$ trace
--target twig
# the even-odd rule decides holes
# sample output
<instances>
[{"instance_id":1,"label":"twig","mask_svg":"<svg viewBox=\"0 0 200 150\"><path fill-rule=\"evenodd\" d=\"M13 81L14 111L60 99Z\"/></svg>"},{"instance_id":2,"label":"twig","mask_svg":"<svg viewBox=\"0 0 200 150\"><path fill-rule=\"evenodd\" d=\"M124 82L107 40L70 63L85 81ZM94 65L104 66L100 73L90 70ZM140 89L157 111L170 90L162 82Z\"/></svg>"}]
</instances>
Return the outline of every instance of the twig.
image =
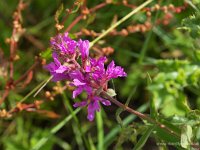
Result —
<instances>
[{"instance_id":1,"label":"twig","mask_svg":"<svg viewBox=\"0 0 200 150\"><path fill-rule=\"evenodd\" d=\"M69 25L65 31L68 32L73 28L73 26L77 24L84 16L84 14L79 15L70 25ZM94 12L99 9L102 8L108 4L105 2L104 2L100 4L95 6L96 7L94 7L90 9L89 10L90 13Z\"/></svg>"},{"instance_id":2,"label":"twig","mask_svg":"<svg viewBox=\"0 0 200 150\"><path fill-rule=\"evenodd\" d=\"M44 44L37 39L32 35L28 34L24 34L24 37L31 42L34 46L40 50L44 50L45 48Z\"/></svg>"},{"instance_id":3,"label":"twig","mask_svg":"<svg viewBox=\"0 0 200 150\"><path fill-rule=\"evenodd\" d=\"M9 68L9 78L4 89L5 89L5 91L2 98L0 100L0 105L1 105L9 94L9 91L14 87L13 85L14 79L13 81L14 69L14 64L13 64L15 60L17 47L17 43L19 39L19 37L23 34L24 30L21 25L21 12L25 7L25 3L24 5L23 0L19 0L16 11L13 14L13 27L12 34L9 40L10 47L10 51Z\"/></svg>"},{"instance_id":4,"label":"twig","mask_svg":"<svg viewBox=\"0 0 200 150\"><path fill-rule=\"evenodd\" d=\"M69 32L73 27L74 26L83 18L83 15L78 16L71 24L70 24L66 30L66 32Z\"/></svg>"},{"instance_id":5,"label":"twig","mask_svg":"<svg viewBox=\"0 0 200 150\"><path fill-rule=\"evenodd\" d=\"M16 85L20 82L25 79L28 74L37 66L39 62L37 61L23 74L23 75L12 84Z\"/></svg>"},{"instance_id":6,"label":"twig","mask_svg":"<svg viewBox=\"0 0 200 150\"><path fill-rule=\"evenodd\" d=\"M17 44L18 38L16 34L19 34L21 32L22 34L23 30L20 23L21 23L20 19L21 15L21 11L22 11L24 7L23 6L23 0L20 0L18 4L17 9L14 13L13 16L14 20L13 18L13 28L12 35L10 39L10 63L9 65L10 69L10 73L9 78L10 76L10 81L14 80L13 79L14 69L13 61L14 63L15 55L16 55L15 52L16 54Z\"/></svg>"}]
</instances>

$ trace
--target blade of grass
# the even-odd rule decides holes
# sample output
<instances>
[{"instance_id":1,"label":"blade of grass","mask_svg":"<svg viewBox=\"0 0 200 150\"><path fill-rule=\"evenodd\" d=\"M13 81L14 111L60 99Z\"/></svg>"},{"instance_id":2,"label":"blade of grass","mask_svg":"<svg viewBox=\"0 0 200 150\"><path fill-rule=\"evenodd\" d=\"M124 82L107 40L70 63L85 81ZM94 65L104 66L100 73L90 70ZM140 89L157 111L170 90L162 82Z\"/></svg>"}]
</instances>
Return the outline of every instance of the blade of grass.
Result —
<instances>
[{"instance_id":1,"label":"blade of grass","mask_svg":"<svg viewBox=\"0 0 200 150\"><path fill-rule=\"evenodd\" d=\"M73 127L72 125L74 132L75 130L79 132L75 132L76 136L76 138L80 143L79 143L81 147L82 139L83 137L83 141L84 141L87 148L89 148L89 144L88 146L89 143L85 136L84 135L83 131L82 130L81 126L78 119L76 115L73 115L74 122L73 124L77 127ZM63 102L66 108L68 109L71 114L72 114L74 110L73 109L72 105L70 104L69 99L68 99L66 94L64 93L66 92L62 92Z\"/></svg>"},{"instance_id":2,"label":"blade of grass","mask_svg":"<svg viewBox=\"0 0 200 150\"><path fill-rule=\"evenodd\" d=\"M68 111L68 112L72 114L73 120L74 122L72 124L72 128L75 135L75 138L77 143L80 150L83 149L83 141L81 137L82 137L81 135L82 133L78 119L76 115L74 114L73 113L73 109L69 101L69 99L68 99L66 94L64 93L66 92L62 92L63 102L65 106Z\"/></svg>"},{"instance_id":3,"label":"blade of grass","mask_svg":"<svg viewBox=\"0 0 200 150\"><path fill-rule=\"evenodd\" d=\"M80 129L76 123L77 122L72 122L72 128L75 135L75 137L79 150L84 150L84 147L82 138Z\"/></svg>"},{"instance_id":4,"label":"blade of grass","mask_svg":"<svg viewBox=\"0 0 200 150\"><path fill-rule=\"evenodd\" d=\"M159 10L156 14L155 18L154 18L152 30L149 31L147 35L147 37L142 48L138 62L139 64L143 64L142 63L146 54L147 48L149 43L152 36L154 26L158 17L159 13Z\"/></svg>"},{"instance_id":5,"label":"blade of grass","mask_svg":"<svg viewBox=\"0 0 200 150\"><path fill-rule=\"evenodd\" d=\"M194 5L196 4L193 4L191 0L185 0L185 2L189 4L193 9L199 12L200 10L198 9L199 8Z\"/></svg>"},{"instance_id":6,"label":"blade of grass","mask_svg":"<svg viewBox=\"0 0 200 150\"><path fill-rule=\"evenodd\" d=\"M89 150L96 150L93 140L90 134L89 133L88 138L90 147Z\"/></svg>"},{"instance_id":7,"label":"blade of grass","mask_svg":"<svg viewBox=\"0 0 200 150\"><path fill-rule=\"evenodd\" d=\"M120 116L120 115L124 110L122 108L118 108L116 112L116 119L117 121L120 125L122 127L123 122L122 124L122 120ZM136 91L137 87L134 87L132 91L130 93L126 101L125 105L128 106L133 96Z\"/></svg>"},{"instance_id":8,"label":"blade of grass","mask_svg":"<svg viewBox=\"0 0 200 150\"><path fill-rule=\"evenodd\" d=\"M52 140L64 150L71 150L72 149L70 145L70 144L65 141L62 140L62 139L55 136L55 138L54 136Z\"/></svg>"},{"instance_id":9,"label":"blade of grass","mask_svg":"<svg viewBox=\"0 0 200 150\"><path fill-rule=\"evenodd\" d=\"M139 140L135 146L133 150L141 150L142 148L145 144L152 132L155 127L156 126L150 126L145 132L143 136L142 134L142 136Z\"/></svg>"},{"instance_id":10,"label":"blade of grass","mask_svg":"<svg viewBox=\"0 0 200 150\"><path fill-rule=\"evenodd\" d=\"M68 116L59 123L54 127L50 130L50 134L46 137L44 137L38 141L38 143L31 149L34 150L38 150L49 140L51 136L57 132L68 122L72 119L73 115L71 114ZM73 114L77 114L81 109L79 108L77 109L73 112Z\"/></svg>"},{"instance_id":11,"label":"blade of grass","mask_svg":"<svg viewBox=\"0 0 200 150\"><path fill-rule=\"evenodd\" d=\"M36 97L37 95L47 84L53 77L52 75L51 77L49 77L46 81L45 83L44 81L44 83L38 90L34 95L33 97Z\"/></svg>"},{"instance_id":12,"label":"blade of grass","mask_svg":"<svg viewBox=\"0 0 200 150\"><path fill-rule=\"evenodd\" d=\"M96 119L97 123L98 137L98 142L97 149L99 150L103 150L104 148L104 142L103 144L104 137L104 135L103 122L101 109L100 111L96 113L96 117L98 117Z\"/></svg>"},{"instance_id":13,"label":"blade of grass","mask_svg":"<svg viewBox=\"0 0 200 150\"><path fill-rule=\"evenodd\" d=\"M104 148L106 149L115 139L116 135L120 132L121 128L119 125L117 125L105 136L104 141ZM126 126L130 123L135 119L136 119L136 116L134 115L130 115L124 119L122 123L123 123L123 126ZM145 112L149 106L148 102L147 104L145 104L141 106L136 110L140 112Z\"/></svg>"},{"instance_id":14,"label":"blade of grass","mask_svg":"<svg viewBox=\"0 0 200 150\"><path fill-rule=\"evenodd\" d=\"M39 89L42 89L40 88L44 86L42 85L46 85L47 82L51 79L52 79L52 76L50 77L46 80L43 81L31 91L22 99L20 101L21 104L23 102L35 92Z\"/></svg>"}]
</instances>

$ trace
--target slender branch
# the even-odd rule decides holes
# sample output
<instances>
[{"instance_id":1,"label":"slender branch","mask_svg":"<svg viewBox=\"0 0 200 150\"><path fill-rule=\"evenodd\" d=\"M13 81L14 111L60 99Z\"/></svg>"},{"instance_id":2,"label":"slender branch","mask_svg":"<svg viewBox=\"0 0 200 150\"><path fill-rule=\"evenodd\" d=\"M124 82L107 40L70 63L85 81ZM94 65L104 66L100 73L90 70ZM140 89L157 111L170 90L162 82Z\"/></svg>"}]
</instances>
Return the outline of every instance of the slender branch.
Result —
<instances>
[{"instance_id":1,"label":"slender branch","mask_svg":"<svg viewBox=\"0 0 200 150\"><path fill-rule=\"evenodd\" d=\"M17 80L12 84L16 85L20 82L25 79L28 74L37 66L39 62L37 61L23 74L18 80Z\"/></svg>"},{"instance_id":2,"label":"slender branch","mask_svg":"<svg viewBox=\"0 0 200 150\"><path fill-rule=\"evenodd\" d=\"M115 28L122 23L128 19L133 15L142 9L147 5L153 1L154 0L149 0L145 2L132 11L128 14L113 25L104 32L98 37L90 43L90 47L92 47L94 44L105 36Z\"/></svg>"},{"instance_id":3,"label":"slender branch","mask_svg":"<svg viewBox=\"0 0 200 150\"><path fill-rule=\"evenodd\" d=\"M18 84L25 79L30 72L37 66L39 62L37 60L19 79L15 80L17 81L8 82L5 87L4 89L5 89L4 93L1 99L0 100L0 105L1 105L9 94L10 91Z\"/></svg>"},{"instance_id":4,"label":"slender branch","mask_svg":"<svg viewBox=\"0 0 200 150\"><path fill-rule=\"evenodd\" d=\"M37 48L40 50L44 50L45 48L44 44L34 37L33 35L29 34L24 34L24 37L29 41Z\"/></svg>"},{"instance_id":5,"label":"slender branch","mask_svg":"<svg viewBox=\"0 0 200 150\"><path fill-rule=\"evenodd\" d=\"M84 17L84 14L82 14L78 16L68 27L68 28L64 31L69 32L73 27L74 26ZM99 9L102 8L108 4L104 2L100 4L95 6L96 7L94 7L90 9L89 10L90 13L94 12Z\"/></svg>"},{"instance_id":6,"label":"slender branch","mask_svg":"<svg viewBox=\"0 0 200 150\"><path fill-rule=\"evenodd\" d=\"M11 90L7 89L4 91L4 93L1 99L0 100L0 105L1 105L9 94L9 91Z\"/></svg>"},{"instance_id":7,"label":"slender branch","mask_svg":"<svg viewBox=\"0 0 200 150\"><path fill-rule=\"evenodd\" d=\"M95 6L96 7L94 7L90 9L89 8L89 12L95 12L97 10L102 8L108 4L105 2L104 2L100 4Z\"/></svg>"},{"instance_id":8,"label":"slender branch","mask_svg":"<svg viewBox=\"0 0 200 150\"><path fill-rule=\"evenodd\" d=\"M20 19L21 15L21 11L23 10L23 0L19 0L18 7L17 5L17 9L13 14L13 28L12 35L10 39L10 61L9 65L10 69L10 73L9 77L11 82L13 80L14 68L13 62L14 62L16 50L17 48L17 43L18 39L16 39L16 34L18 34L21 30L22 32L22 28L20 23L21 23Z\"/></svg>"},{"instance_id":9,"label":"slender branch","mask_svg":"<svg viewBox=\"0 0 200 150\"><path fill-rule=\"evenodd\" d=\"M63 25L64 25L65 22L71 13L77 3L78 2L74 2L74 3L70 9L67 9L67 13L65 17L63 19L60 24Z\"/></svg>"},{"instance_id":10,"label":"slender branch","mask_svg":"<svg viewBox=\"0 0 200 150\"><path fill-rule=\"evenodd\" d=\"M25 8L25 3L24 5L23 0L19 0L19 2L17 6L16 10L13 14L13 27L12 34L9 40L8 39L10 46L10 50L9 67L9 78L4 88L5 91L2 98L0 100L0 105L1 105L9 94L10 90L15 86L13 84L14 80L13 78L14 74L14 63L16 55L17 47L17 43L19 39L20 35L19 37L20 34L21 36L24 31L21 25L21 13L24 8Z\"/></svg>"},{"instance_id":11,"label":"slender branch","mask_svg":"<svg viewBox=\"0 0 200 150\"><path fill-rule=\"evenodd\" d=\"M66 32L69 32L73 27L74 26L83 18L83 15L78 16L71 24L70 24L66 30Z\"/></svg>"}]
</instances>

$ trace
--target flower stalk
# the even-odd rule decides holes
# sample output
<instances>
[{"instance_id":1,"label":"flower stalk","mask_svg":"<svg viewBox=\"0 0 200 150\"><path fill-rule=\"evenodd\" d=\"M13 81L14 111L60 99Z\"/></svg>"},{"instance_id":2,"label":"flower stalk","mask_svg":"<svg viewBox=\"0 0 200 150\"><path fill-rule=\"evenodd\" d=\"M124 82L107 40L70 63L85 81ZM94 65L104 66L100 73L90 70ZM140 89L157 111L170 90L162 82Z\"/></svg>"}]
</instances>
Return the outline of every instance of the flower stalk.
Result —
<instances>
[{"instance_id":1,"label":"flower stalk","mask_svg":"<svg viewBox=\"0 0 200 150\"><path fill-rule=\"evenodd\" d=\"M135 14L146 6L154 0L149 0L145 2L132 11L124 17L114 24L109 28L105 31L99 36L97 38L91 42L90 41L90 46L91 48L94 44L105 36L115 28L131 17L131 16Z\"/></svg>"}]
</instances>

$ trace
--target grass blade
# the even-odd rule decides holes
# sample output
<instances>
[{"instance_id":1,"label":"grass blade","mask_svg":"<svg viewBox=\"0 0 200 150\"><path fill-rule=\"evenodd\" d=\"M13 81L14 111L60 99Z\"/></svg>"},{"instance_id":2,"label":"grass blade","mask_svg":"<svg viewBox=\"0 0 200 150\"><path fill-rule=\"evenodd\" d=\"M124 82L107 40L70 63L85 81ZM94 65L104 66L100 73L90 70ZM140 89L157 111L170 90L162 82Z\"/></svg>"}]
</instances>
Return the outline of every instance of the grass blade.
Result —
<instances>
[{"instance_id":1,"label":"grass blade","mask_svg":"<svg viewBox=\"0 0 200 150\"><path fill-rule=\"evenodd\" d=\"M58 124L50 130L50 134L46 137L42 138L32 149L33 150L38 150L48 141L50 137L61 129L66 123L72 119L73 115L71 114L68 116ZM81 109L79 108L77 109L73 112L73 114L77 114Z\"/></svg>"},{"instance_id":2,"label":"grass blade","mask_svg":"<svg viewBox=\"0 0 200 150\"><path fill-rule=\"evenodd\" d=\"M101 111L102 113L101 109L100 111L96 113L97 119L96 117L97 123L98 137L98 142L97 149L99 150L103 150L104 148L104 141L103 143L104 138L104 134L103 123L102 115Z\"/></svg>"},{"instance_id":3,"label":"grass blade","mask_svg":"<svg viewBox=\"0 0 200 150\"><path fill-rule=\"evenodd\" d=\"M145 132L143 136L140 138L138 142L135 146L133 150L141 150L142 148L145 144L152 132L155 127L156 126L150 126Z\"/></svg>"},{"instance_id":4,"label":"grass blade","mask_svg":"<svg viewBox=\"0 0 200 150\"><path fill-rule=\"evenodd\" d=\"M119 125L117 125L114 127L113 128L105 137L104 140L104 145L105 147L104 146L105 150L107 146L108 147L115 139L116 135L120 132L121 128ZM124 119L123 122L122 122L124 126L128 125L130 123L135 119L136 119L136 116L134 115L130 115ZM143 105L137 109L137 111L142 112L146 111L149 106L149 104L145 104Z\"/></svg>"}]
</instances>

